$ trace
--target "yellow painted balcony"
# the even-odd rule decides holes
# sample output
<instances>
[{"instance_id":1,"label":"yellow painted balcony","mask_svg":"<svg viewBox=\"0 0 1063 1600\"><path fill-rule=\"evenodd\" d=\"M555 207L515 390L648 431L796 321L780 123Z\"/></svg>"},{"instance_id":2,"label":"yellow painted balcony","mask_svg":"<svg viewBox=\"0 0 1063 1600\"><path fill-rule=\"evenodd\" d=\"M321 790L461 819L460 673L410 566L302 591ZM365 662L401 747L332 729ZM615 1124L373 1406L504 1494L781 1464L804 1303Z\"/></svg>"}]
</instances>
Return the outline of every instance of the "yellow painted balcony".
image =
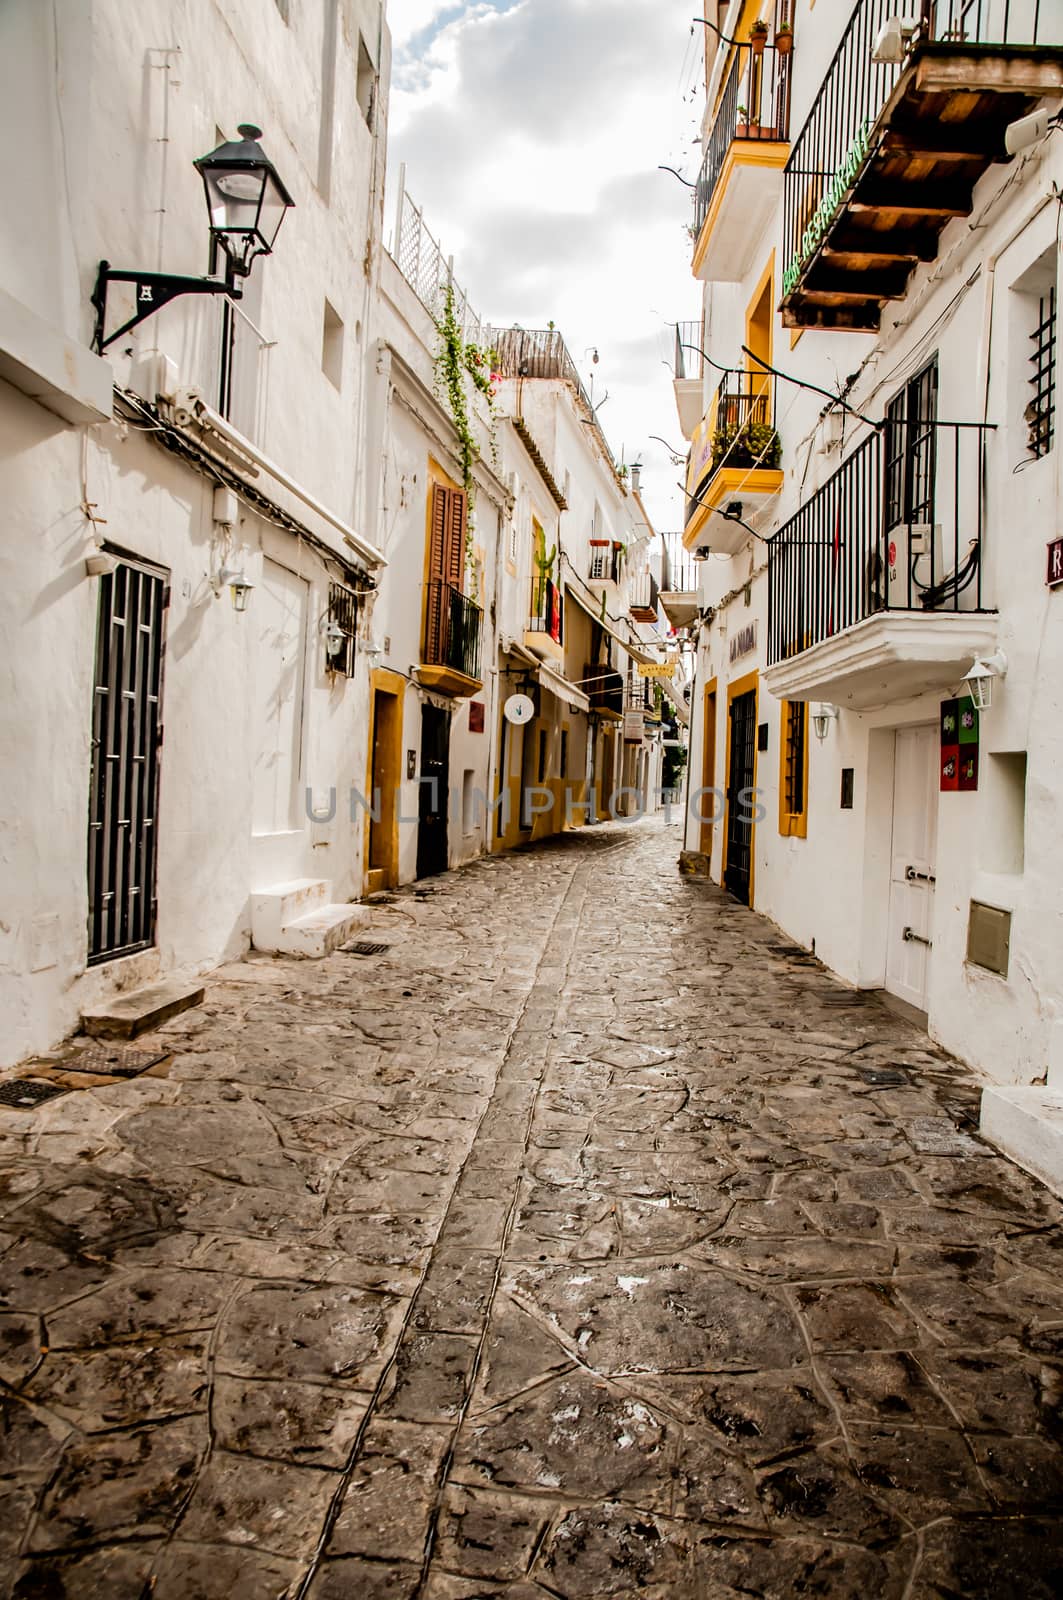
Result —
<instances>
[{"instance_id":1,"label":"yellow painted balcony","mask_svg":"<svg viewBox=\"0 0 1063 1600\"><path fill-rule=\"evenodd\" d=\"M791 54L776 43L758 50L751 44L736 45L706 146L695 194L693 273L702 281L741 281L752 267L759 240L782 196L783 174L789 154L790 78Z\"/></svg>"},{"instance_id":2,"label":"yellow painted balcony","mask_svg":"<svg viewBox=\"0 0 1063 1600\"><path fill-rule=\"evenodd\" d=\"M724 379L692 442L687 471L687 508L683 543L687 550L710 550L715 553L736 554L749 536L738 519L748 520L750 513L780 492L782 486L781 445L774 424L774 380L766 374L730 374ZM723 513L735 508L730 519Z\"/></svg>"}]
</instances>

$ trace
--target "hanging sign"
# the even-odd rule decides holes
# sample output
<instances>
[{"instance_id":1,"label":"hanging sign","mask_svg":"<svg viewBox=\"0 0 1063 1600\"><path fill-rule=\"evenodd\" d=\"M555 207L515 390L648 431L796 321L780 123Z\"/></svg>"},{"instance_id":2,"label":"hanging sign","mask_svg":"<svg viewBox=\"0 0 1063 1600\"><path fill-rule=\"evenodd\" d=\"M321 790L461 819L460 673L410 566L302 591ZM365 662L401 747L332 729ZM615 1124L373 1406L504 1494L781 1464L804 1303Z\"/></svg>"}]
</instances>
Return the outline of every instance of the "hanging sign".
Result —
<instances>
[{"instance_id":1,"label":"hanging sign","mask_svg":"<svg viewBox=\"0 0 1063 1600\"><path fill-rule=\"evenodd\" d=\"M678 654L674 654L659 662L641 662L637 663L639 676L646 678L667 678L672 677L678 666L679 660Z\"/></svg>"},{"instance_id":2,"label":"hanging sign","mask_svg":"<svg viewBox=\"0 0 1063 1600\"><path fill-rule=\"evenodd\" d=\"M527 695L517 693L509 696L505 702L503 710L506 720L515 725L523 725L530 721L534 715L535 709L533 700Z\"/></svg>"},{"instance_id":3,"label":"hanging sign","mask_svg":"<svg viewBox=\"0 0 1063 1600\"><path fill-rule=\"evenodd\" d=\"M625 743L642 743L645 731L644 713L636 710L626 710L624 716L624 726L623 737Z\"/></svg>"}]
</instances>

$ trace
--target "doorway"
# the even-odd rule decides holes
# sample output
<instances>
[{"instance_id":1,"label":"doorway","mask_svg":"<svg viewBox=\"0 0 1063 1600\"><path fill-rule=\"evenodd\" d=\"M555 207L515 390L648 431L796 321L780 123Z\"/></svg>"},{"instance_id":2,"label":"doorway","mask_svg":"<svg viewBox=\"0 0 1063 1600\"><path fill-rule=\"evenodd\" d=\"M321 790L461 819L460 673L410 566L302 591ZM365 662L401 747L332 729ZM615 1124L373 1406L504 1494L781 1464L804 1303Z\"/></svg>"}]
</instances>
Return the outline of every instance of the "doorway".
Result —
<instances>
[{"instance_id":1,"label":"doorway","mask_svg":"<svg viewBox=\"0 0 1063 1600\"><path fill-rule=\"evenodd\" d=\"M743 904L751 904L752 853L756 798L755 794L756 690L751 689L731 697L729 708L729 751L727 793L727 817L724 883L729 892Z\"/></svg>"},{"instance_id":2,"label":"doorway","mask_svg":"<svg viewBox=\"0 0 1063 1600\"><path fill-rule=\"evenodd\" d=\"M88 847L89 965L147 948L154 944L157 902L158 815L163 645L168 586L163 574L123 559L113 573L100 578L92 715Z\"/></svg>"},{"instance_id":3,"label":"doorway","mask_svg":"<svg viewBox=\"0 0 1063 1600\"><path fill-rule=\"evenodd\" d=\"M885 989L921 1012L927 1012L932 948L932 932L935 889L939 764L937 726L897 730L895 737L892 828Z\"/></svg>"},{"instance_id":4,"label":"doorway","mask_svg":"<svg viewBox=\"0 0 1063 1600\"><path fill-rule=\"evenodd\" d=\"M448 712L430 704L424 704L422 708L420 762L420 781L417 854L417 877L421 878L445 871L448 866L448 808L450 716Z\"/></svg>"},{"instance_id":5,"label":"doorway","mask_svg":"<svg viewBox=\"0 0 1063 1600\"><path fill-rule=\"evenodd\" d=\"M401 750L401 687L384 687L379 678L389 679L391 675L374 673L373 684L370 772L370 803L366 883L368 893L374 893L395 885L398 880L398 827Z\"/></svg>"},{"instance_id":6,"label":"doorway","mask_svg":"<svg viewBox=\"0 0 1063 1600\"><path fill-rule=\"evenodd\" d=\"M716 797L713 791L716 780L716 732L717 698L716 679L705 688L704 701L702 774L702 794L699 805L700 829L699 849L709 860L709 869L711 874L711 858L713 839L713 821L716 816Z\"/></svg>"}]
</instances>

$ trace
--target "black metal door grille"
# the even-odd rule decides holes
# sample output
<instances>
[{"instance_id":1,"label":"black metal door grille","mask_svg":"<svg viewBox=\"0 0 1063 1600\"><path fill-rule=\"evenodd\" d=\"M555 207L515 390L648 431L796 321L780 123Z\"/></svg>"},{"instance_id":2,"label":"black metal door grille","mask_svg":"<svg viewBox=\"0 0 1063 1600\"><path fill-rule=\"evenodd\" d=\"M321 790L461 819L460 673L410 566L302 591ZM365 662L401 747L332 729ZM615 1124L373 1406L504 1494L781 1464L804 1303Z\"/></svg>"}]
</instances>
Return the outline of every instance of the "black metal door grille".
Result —
<instances>
[{"instance_id":1,"label":"black metal door grille","mask_svg":"<svg viewBox=\"0 0 1063 1600\"><path fill-rule=\"evenodd\" d=\"M168 585L161 575L122 560L112 575L101 577L94 686L88 846L89 964L98 963L151 945L154 939L156 908L157 821L163 634Z\"/></svg>"},{"instance_id":2,"label":"black metal door grille","mask_svg":"<svg viewBox=\"0 0 1063 1600\"><path fill-rule=\"evenodd\" d=\"M750 691L732 700L730 708L730 754L727 796L727 848L725 870L725 886L742 903L749 904L751 859L755 797L753 792L756 730L755 691Z\"/></svg>"},{"instance_id":3,"label":"black metal door grille","mask_svg":"<svg viewBox=\"0 0 1063 1600\"><path fill-rule=\"evenodd\" d=\"M1033 396L1026 409L1029 445L1032 455L1040 458L1051 449L1054 433L1055 399L1056 321L1056 292L1054 286L1039 301L1038 324L1031 337L1034 347L1030 358L1032 370L1029 380L1033 390Z\"/></svg>"}]
</instances>

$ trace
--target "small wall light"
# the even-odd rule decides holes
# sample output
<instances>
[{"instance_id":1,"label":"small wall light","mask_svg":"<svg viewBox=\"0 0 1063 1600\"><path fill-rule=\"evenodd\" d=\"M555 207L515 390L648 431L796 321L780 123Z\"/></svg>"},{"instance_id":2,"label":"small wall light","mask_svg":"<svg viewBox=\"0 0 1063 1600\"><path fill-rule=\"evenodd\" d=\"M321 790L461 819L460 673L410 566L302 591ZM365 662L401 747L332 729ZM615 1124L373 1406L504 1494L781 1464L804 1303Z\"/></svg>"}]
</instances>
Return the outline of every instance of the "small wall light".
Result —
<instances>
[{"instance_id":1,"label":"small wall light","mask_svg":"<svg viewBox=\"0 0 1063 1600\"><path fill-rule=\"evenodd\" d=\"M114 555L107 551L99 550L85 558L85 568L87 576L100 577L111 576L117 568L118 562Z\"/></svg>"},{"instance_id":2,"label":"small wall light","mask_svg":"<svg viewBox=\"0 0 1063 1600\"><path fill-rule=\"evenodd\" d=\"M246 611L250 594L254 587L253 583L246 579L242 571L229 577L229 586L233 607L236 612L241 613Z\"/></svg>"},{"instance_id":3,"label":"small wall light","mask_svg":"<svg viewBox=\"0 0 1063 1600\"><path fill-rule=\"evenodd\" d=\"M988 709L992 706L994 677L1004 678L1007 672L1007 658L1002 650L997 650L990 657L976 659L963 681L967 688L976 709L980 711Z\"/></svg>"},{"instance_id":4,"label":"small wall light","mask_svg":"<svg viewBox=\"0 0 1063 1600\"><path fill-rule=\"evenodd\" d=\"M817 738L822 742L827 737L831 721L838 718L839 712L837 707L828 703L817 703L813 709L812 714L813 729Z\"/></svg>"},{"instance_id":5,"label":"small wall light","mask_svg":"<svg viewBox=\"0 0 1063 1600\"><path fill-rule=\"evenodd\" d=\"M331 660L341 653L347 636L337 620L333 617L324 631L325 646L327 655Z\"/></svg>"}]
</instances>

